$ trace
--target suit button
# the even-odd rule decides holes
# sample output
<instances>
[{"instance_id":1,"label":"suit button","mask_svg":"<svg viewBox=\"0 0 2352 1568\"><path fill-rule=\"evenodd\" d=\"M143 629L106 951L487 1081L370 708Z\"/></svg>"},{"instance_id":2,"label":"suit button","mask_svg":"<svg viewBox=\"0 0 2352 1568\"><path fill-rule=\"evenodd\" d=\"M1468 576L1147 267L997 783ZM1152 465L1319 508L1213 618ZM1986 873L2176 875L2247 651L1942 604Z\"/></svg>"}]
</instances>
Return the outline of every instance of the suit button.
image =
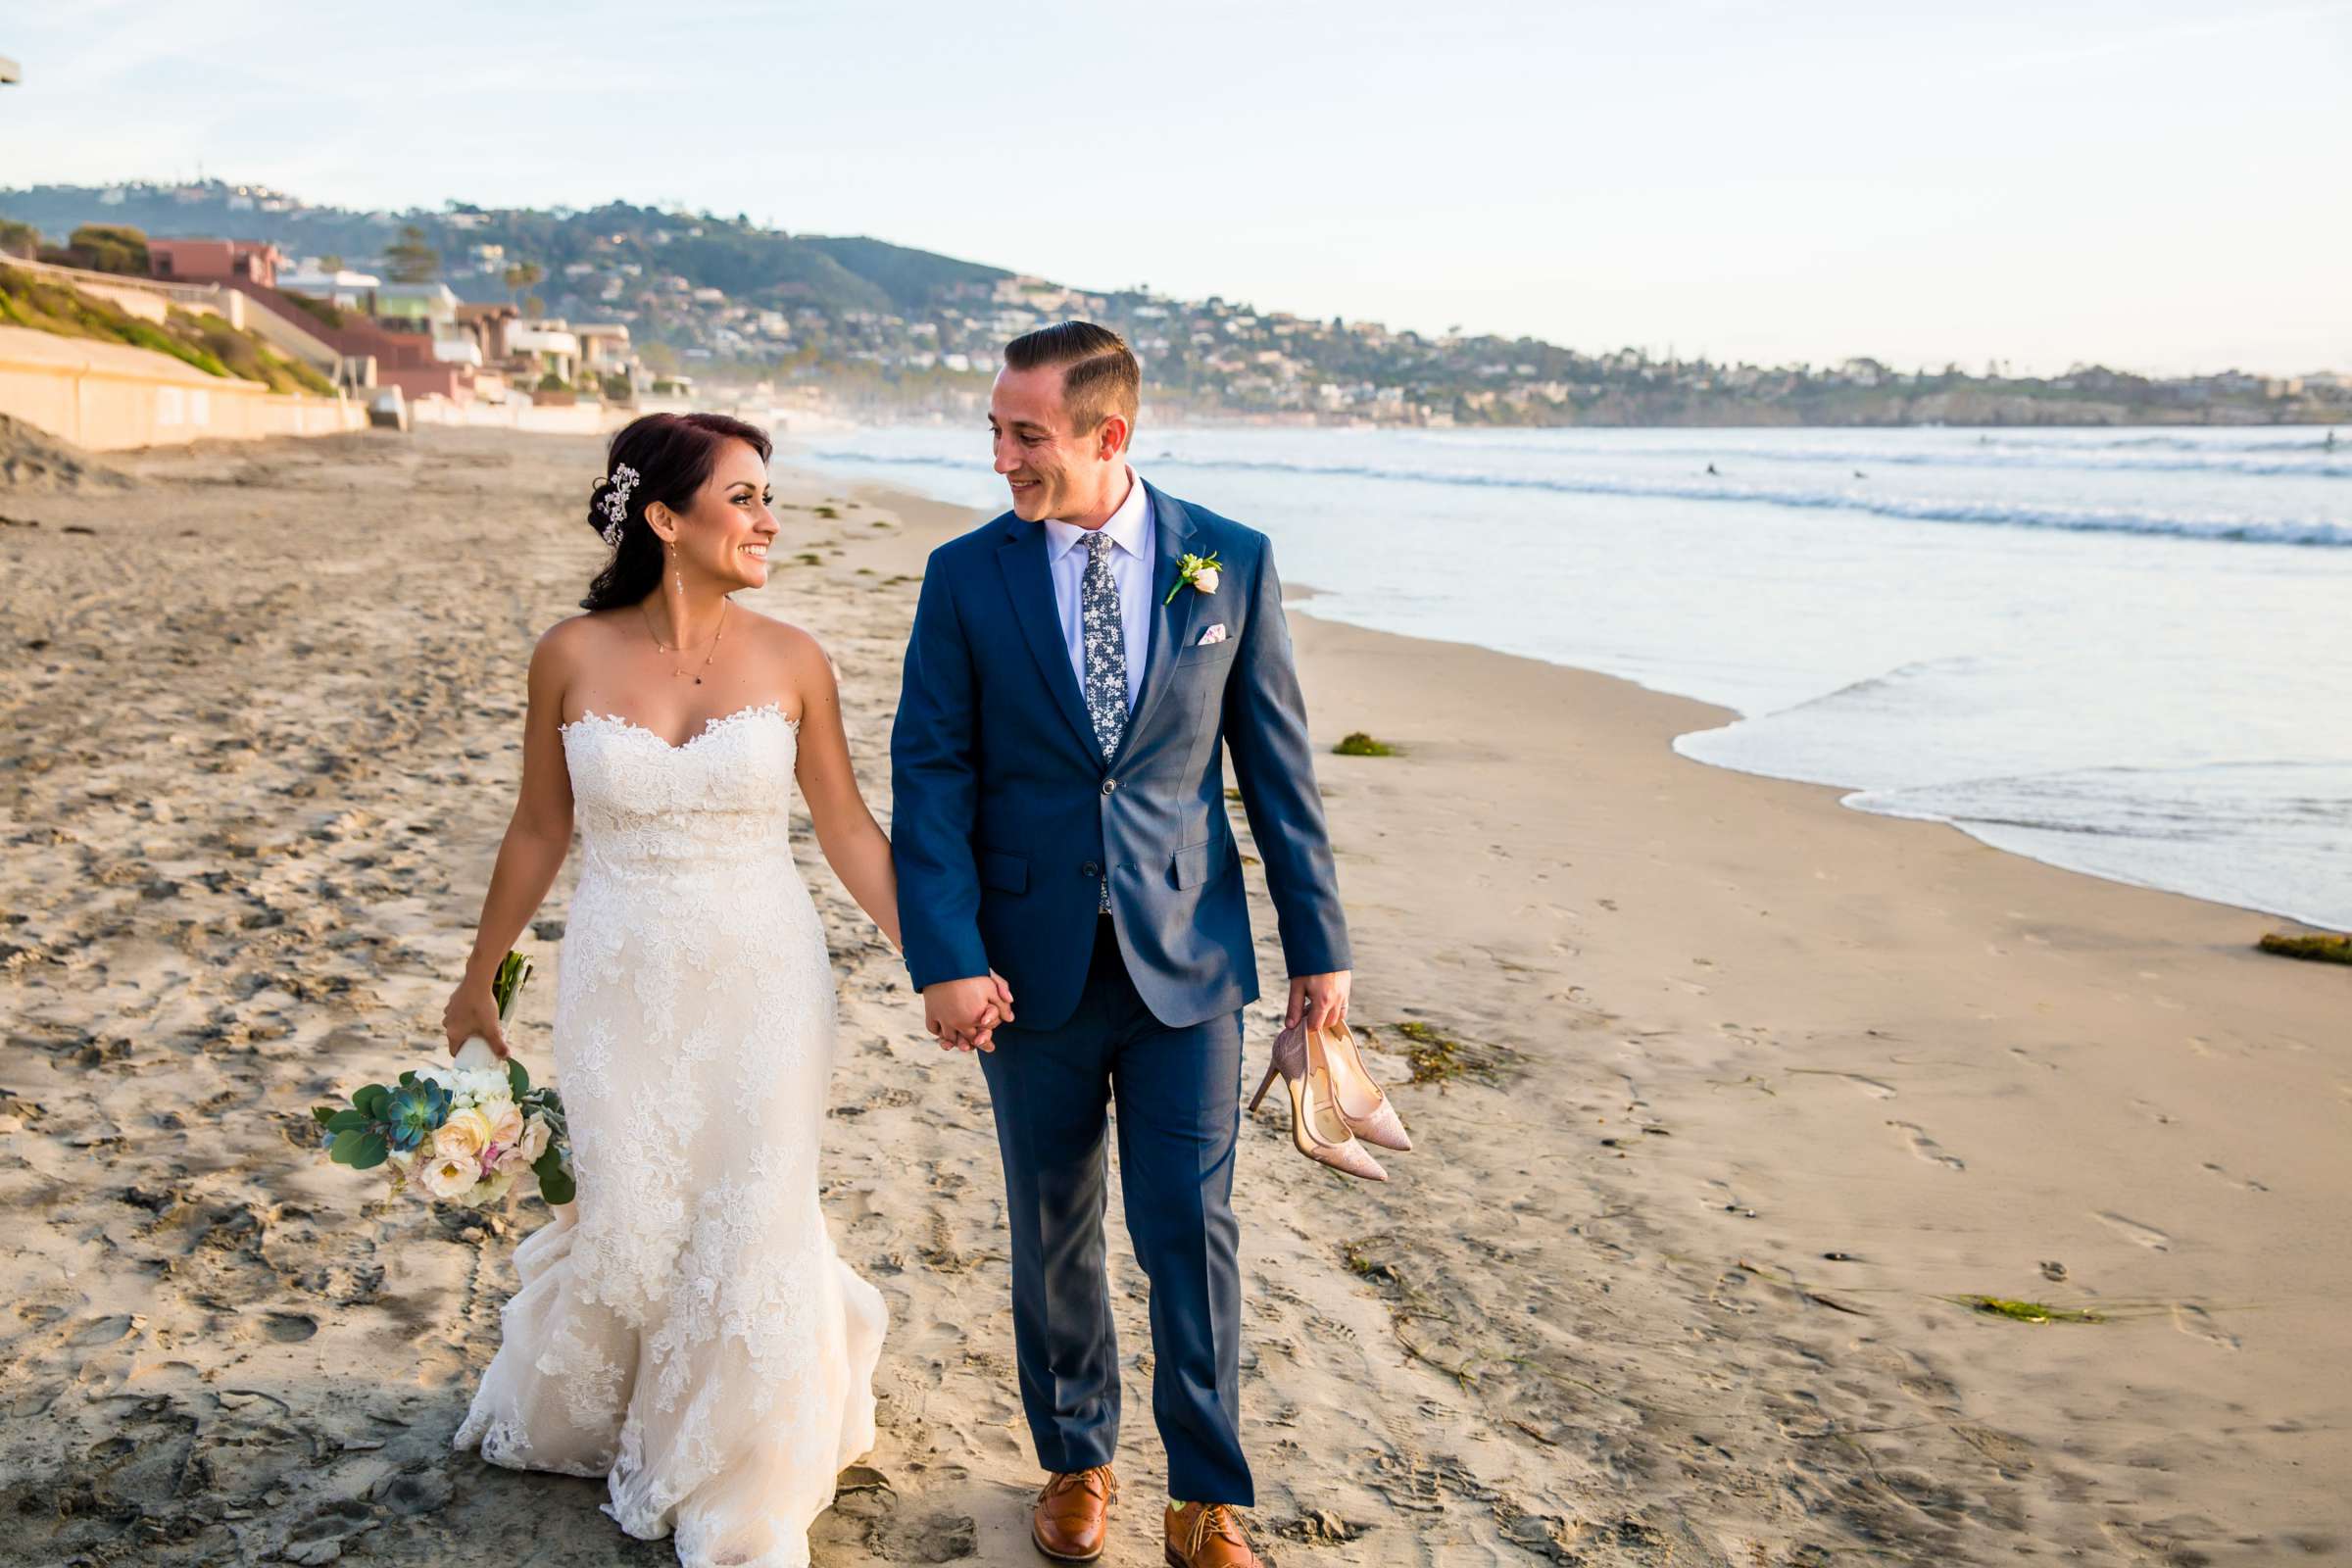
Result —
<instances>
[{"instance_id":1,"label":"suit button","mask_svg":"<svg viewBox=\"0 0 2352 1568\"><path fill-rule=\"evenodd\" d=\"M1106 779L1102 786L1102 793L1105 796L1111 795L1118 788L1117 779Z\"/></svg>"},{"instance_id":2,"label":"suit button","mask_svg":"<svg viewBox=\"0 0 2352 1568\"><path fill-rule=\"evenodd\" d=\"M1083 863L1080 869L1082 877L1090 879L1098 879L1101 875L1101 869L1097 862L1089 861Z\"/></svg>"}]
</instances>

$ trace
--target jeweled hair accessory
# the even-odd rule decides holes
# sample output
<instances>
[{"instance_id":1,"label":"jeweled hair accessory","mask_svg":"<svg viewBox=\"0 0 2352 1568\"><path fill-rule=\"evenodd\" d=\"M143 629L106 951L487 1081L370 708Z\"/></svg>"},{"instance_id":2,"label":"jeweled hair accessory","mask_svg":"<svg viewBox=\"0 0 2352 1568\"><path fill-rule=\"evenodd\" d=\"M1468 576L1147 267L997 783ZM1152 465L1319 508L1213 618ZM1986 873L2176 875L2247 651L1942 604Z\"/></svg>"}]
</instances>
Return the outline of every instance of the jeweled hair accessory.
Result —
<instances>
[{"instance_id":1,"label":"jeweled hair accessory","mask_svg":"<svg viewBox=\"0 0 2352 1568\"><path fill-rule=\"evenodd\" d=\"M629 497L641 478L635 469L624 465L616 467L608 481L609 489L598 504L610 521L600 532L608 546L616 548L620 540L627 512Z\"/></svg>"}]
</instances>

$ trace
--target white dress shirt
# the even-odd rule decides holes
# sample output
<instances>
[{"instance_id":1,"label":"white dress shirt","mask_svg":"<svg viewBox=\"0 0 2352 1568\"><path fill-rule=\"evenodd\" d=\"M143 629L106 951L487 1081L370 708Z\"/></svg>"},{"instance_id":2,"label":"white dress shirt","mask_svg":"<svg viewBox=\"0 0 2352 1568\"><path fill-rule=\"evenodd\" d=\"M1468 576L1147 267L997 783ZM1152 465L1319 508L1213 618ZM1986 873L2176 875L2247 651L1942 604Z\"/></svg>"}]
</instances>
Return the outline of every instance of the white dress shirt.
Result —
<instances>
[{"instance_id":1,"label":"white dress shirt","mask_svg":"<svg viewBox=\"0 0 2352 1568\"><path fill-rule=\"evenodd\" d=\"M1141 692L1149 650L1152 604L1154 522L1146 487L1129 467L1127 496L1101 529L1112 542L1108 555L1123 622L1128 705L1131 713ZM1081 692L1085 687L1082 599L1083 580L1090 553L1085 541L1091 531L1061 519L1047 519L1047 555L1061 629Z\"/></svg>"}]
</instances>

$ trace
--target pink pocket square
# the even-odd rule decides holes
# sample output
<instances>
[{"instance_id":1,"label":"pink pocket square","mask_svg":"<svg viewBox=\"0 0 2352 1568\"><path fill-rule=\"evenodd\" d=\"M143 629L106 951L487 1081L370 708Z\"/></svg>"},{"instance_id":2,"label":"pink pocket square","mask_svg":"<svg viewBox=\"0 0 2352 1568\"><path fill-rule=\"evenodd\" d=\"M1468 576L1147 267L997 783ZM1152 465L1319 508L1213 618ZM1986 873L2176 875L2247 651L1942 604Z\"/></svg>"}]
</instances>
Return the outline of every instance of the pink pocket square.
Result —
<instances>
[{"instance_id":1,"label":"pink pocket square","mask_svg":"<svg viewBox=\"0 0 2352 1568\"><path fill-rule=\"evenodd\" d=\"M1195 646L1206 646L1221 643L1227 639L1227 626L1223 623L1217 623L1208 627L1196 642Z\"/></svg>"}]
</instances>

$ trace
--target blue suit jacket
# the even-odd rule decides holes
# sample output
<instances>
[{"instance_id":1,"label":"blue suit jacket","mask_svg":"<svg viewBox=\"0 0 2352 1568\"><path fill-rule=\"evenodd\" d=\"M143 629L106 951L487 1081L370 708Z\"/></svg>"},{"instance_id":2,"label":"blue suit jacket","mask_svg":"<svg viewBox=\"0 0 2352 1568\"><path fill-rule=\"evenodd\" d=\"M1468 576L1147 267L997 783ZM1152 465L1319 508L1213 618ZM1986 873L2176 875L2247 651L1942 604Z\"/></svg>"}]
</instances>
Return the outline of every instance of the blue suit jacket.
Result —
<instances>
[{"instance_id":1,"label":"blue suit jacket","mask_svg":"<svg viewBox=\"0 0 2352 1568\"><path fill-rule=\"evenodd\" d=\"M1022 1027L1056 1028L1075 1010L1088 971L1105 864L1115 929L1135 988L1161 1024L1183 1028L1237 1009L1259 996L1240 858L1224 804L1223 760L1227 748L1271 892L1288 969L1301 975L1352 967L1270 544L1261 534L1147 486L1154 519L1152 618L1144 678L1121 749L1106 763L1095 739L1062 633L1048 566L1046 529L1007 513L933 552L922 583L893 735L893 849L906 957L915 987L999 970L1009 982ZM1214 596L1179 585L1179 556L1219 556L1222 579ZM1200 647L1202 632L1221 622L1225 639Z\"/></svg>"}]
</instances>

